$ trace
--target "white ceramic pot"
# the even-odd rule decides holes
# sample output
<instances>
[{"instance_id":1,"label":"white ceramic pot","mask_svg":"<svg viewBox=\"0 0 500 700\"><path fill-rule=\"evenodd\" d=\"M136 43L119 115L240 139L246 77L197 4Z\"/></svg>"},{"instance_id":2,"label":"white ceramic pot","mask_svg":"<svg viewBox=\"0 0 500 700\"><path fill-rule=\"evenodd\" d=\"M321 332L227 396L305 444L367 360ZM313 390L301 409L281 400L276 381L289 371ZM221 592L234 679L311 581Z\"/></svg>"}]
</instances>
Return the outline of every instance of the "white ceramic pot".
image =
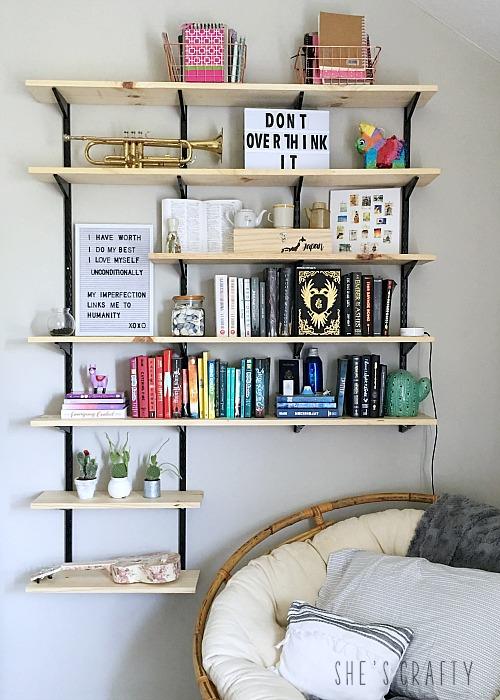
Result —
<instances>
[{"instance_id":1,"label":"white ceramic pot","mask_svg":"<svg viewBox=\"0 0 500 700\"><path fill-rule=\"evenodd\" d=\"M111 477L108 486L108 492L111 498L124 498L130 495L132 488L131 482L129 481L128 477L123 477L119 478Z\"/></svg>"},{"instance_id":2,"label":"white ceramic pot","mask_svg":"<svg viewBox=\"0 0 500 700\"><path fill-rule=\"evenodd\" d=\"M159 498L161 495L161 483L160 479L154 480L148 480L144 479L144 498Z\"/></svg>"},{"instance_id":3,"label":"white ceramic pot","mask_svg":"<svg viewBox=\"0 0 500 700\"><path fill-rule=\"evenodd\" d=\"M84 500L88 500L93 498L95 491L97 482L97 478L93 479L84 479L76 478L74 481L79 499Z\"/></svg>"}]
</instances>

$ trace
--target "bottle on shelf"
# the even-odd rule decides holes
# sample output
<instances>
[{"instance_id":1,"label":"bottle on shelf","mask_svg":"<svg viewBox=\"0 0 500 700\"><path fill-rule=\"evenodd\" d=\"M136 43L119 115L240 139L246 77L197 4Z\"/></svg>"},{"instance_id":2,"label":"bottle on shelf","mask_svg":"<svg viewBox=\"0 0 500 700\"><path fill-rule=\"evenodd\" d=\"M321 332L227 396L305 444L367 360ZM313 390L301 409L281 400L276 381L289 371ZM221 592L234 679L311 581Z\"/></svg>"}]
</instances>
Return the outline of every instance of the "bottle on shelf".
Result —
<instances>
[{"instance_id":1,"label":"bottle on shelf","mask_svg":"<svg viewBox=\"0 0 500 700\"><path fill-rule=\"evenodd\" d=\"M319 356L318 348L312 346L309 350L308 354L304 361L304 365L303 382L304 386L309 386L314 393L319 393L323 392L323 367L321 358Z\"/></svg>"},{"instance_id":2,"label":"bottle on shelf","mask_svg":"<svg viewBox=\"0 0 500 700\"><path fill-rule=\"evenodd\" d=\"M205 332L205 313L203 307L204 296L200 295L180 295L173 297L174 305L172 313L172 334L175 336L204 336Z\"/></svg>"},{"instance_id":3,"label":"bottle on shelf","mask_svg":"<svg viewBox=\"0 0 500 700\"><path fill-rule=\"evenodd\" d=\"M69 308L56 308L58 309L53 309L47 320L47 325L48 331L51 336L70 336L74 334L75 330L75 320L73 316L70 312Z\"/></svg>"}]
</instances>

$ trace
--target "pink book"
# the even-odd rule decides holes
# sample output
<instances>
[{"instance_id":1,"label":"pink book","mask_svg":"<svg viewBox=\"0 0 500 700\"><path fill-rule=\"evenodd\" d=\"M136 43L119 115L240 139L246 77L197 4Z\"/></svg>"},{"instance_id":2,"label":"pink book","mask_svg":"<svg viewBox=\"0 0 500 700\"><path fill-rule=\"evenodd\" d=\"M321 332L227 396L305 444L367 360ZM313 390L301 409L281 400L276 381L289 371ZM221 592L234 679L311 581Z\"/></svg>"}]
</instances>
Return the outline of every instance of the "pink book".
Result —
<instances>
[{"instance_id":1,"label":"pink book","mask_svg":"<svg viewBox=\"0 0 500 700\"><path fill-rule=\"evenodd\" d=\"M225 61L227 28L223 25L214 23L189 23L182 26L183 44L183 58L184 80L188 82L208 82L212 83L225 82Z\"/></svg>"},{"instance_id":2,"label":"pink book","mask_svg":"<svg viewBox=\"0 0 500 700\"><path fill-rule=\"evenodd\" d=\"M131 389L130 398L130 406L131 416L137 418L139 417L138 393L137 388L137 357L131 357L130 360L130 385Z\"/></svg>"}]
</instances>

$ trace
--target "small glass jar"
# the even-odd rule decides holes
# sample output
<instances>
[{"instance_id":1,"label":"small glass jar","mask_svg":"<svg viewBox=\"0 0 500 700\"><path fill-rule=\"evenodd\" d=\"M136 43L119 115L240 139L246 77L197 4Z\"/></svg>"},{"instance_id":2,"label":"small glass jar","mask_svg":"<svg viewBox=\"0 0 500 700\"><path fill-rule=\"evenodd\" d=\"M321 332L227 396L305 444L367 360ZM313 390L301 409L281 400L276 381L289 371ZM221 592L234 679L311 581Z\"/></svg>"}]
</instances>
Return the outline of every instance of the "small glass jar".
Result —
<instances>
[{"instance_id":1,"label":"small glass jar","mask_svg":"<svg viewBox=\"0 0 500 700\"><path fill-rule=\"evenodd\" d=\"M47 323L48 331L51 336L70 336L74 334L75 330L75 320L68 308L60 308L56 309L53 309L52 313L49 315Z\"/></svg>"},{"instance_id":2,"label":"small glass jar","mask_svg":"<svg viewBox=\"0 0 500 700\"><path fill-rule=\"evenodd\" d=\"M173 296L174 306L172 313L172 334L175 336L204 336L205 332L205 313L203 306L204 296L200 295Z\"/></svg>"}]
</instances>

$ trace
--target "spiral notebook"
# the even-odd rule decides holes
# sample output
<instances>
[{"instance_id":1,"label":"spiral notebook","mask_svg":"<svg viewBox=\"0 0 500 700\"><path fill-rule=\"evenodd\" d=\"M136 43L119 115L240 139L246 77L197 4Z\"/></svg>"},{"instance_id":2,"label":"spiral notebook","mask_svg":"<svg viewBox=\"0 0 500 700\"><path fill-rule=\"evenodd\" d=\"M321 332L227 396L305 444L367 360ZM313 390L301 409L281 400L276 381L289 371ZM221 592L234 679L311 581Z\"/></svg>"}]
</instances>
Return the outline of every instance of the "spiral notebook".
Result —
<instances>
[{"instance_id":1,"label":"spiral notebook","mask_svg":"<svg viewBox=\"0 0 500 700\"><path fill-rule=\"evenodd\" d=\"M320 12L318 21L319 49L319 72L321 81L330 80L346 79L350 81L366 80L367 41L364 16L350 15L324 12Z\"/></svg>"}]
</instances>

